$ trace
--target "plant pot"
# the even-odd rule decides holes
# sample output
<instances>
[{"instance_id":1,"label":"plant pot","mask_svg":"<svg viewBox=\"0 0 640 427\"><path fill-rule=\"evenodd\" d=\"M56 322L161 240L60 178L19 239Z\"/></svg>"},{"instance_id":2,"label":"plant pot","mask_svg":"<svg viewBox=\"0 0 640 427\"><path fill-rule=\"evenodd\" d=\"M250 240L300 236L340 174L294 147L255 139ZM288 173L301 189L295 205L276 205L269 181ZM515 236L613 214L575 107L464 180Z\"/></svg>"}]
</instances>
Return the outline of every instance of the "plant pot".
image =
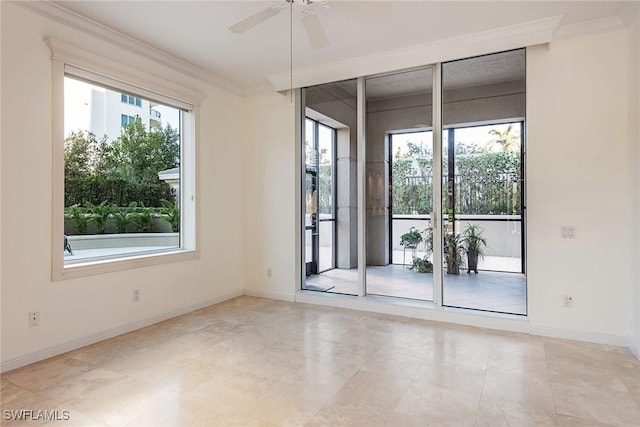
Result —
<instances>
[{"instance_id":1,"label":"plant pot","mask_svg":"<svg viewBox=\"0 0 640 427\"><path fill-rule=\"evenodd\" d=\"M447 262L447 274L458 275L460 274L460 265L457 263L451 262Z\"/></svg>"},{"instance_id":2,"label":"plant pot","mask_svg":"<svg viewBox=\"0 0 640 427\"><path fill-rule=\"evenodd\" d=\"M474 251L467 251L467 264L468 268L467 273L469 273L473 270L477 275L478 271L478 252Z\"/></svg>"}]
</instances>

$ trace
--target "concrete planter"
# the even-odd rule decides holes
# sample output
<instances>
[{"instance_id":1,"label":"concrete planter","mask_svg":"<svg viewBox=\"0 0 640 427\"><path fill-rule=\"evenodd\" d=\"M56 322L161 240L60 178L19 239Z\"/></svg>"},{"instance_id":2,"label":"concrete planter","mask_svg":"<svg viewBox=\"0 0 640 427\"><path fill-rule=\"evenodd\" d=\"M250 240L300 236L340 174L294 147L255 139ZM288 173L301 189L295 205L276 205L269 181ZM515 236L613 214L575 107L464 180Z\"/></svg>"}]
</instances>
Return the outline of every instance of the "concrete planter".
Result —
<instances>
[{"instance_id":1,"label":"concrete planter","mask_svg":"<svg viewBox=\"0 0 640 427\"><path fill-rule=\"evenodd\" d=\"M179 233L122 233L118 234L86 235L67 236L73 250L115 248L138 247L156 247L179 246Z\"/></svg>"}]
</instances>

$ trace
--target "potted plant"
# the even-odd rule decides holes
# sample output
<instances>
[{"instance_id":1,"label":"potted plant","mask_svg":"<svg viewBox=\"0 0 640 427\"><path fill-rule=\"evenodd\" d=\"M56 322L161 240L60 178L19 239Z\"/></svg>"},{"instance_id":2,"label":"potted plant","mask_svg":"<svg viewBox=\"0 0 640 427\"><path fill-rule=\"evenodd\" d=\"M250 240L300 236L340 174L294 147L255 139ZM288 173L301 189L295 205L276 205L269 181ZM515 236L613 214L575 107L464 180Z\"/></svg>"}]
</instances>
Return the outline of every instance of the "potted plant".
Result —
<instances>
[{"instance_id":1,"label":"potted plant","mask_svg":"<svg viewBox=\"0 0 640 427\"><path fill-rule=\"evenodd\" d=\"M453 233L447 233L444 238L444 249L445 247L444 255L447 268L447 274L459 275L460 267L464 262L463 257L466 251L465 247L461 238Z\"/></svg>"},{"instance_id":2,"label":"potted plant","mask_svg":"<svg viewBox=\"0 0 640 427\"><path fill-rule=\"evenodd\" d=\"M417 248L418 244L422 242L423 238L421 233L415 227L411 227L409 231L401 236L400 246L401 245L408 249L413 249Z\"/></svg>"},{"instance_id":3,"label":"potted plant","mask_svg":"<svg viewBox=\"0 0 640 427\"><path fill-rule=\"evenodd\" d=\"M478 256L484 257L484 249L487 244L486 238L482 236L484 229L476 224L469 224L463 233L462 240L467 256L467 262L468 274L473 270L477 275L478 271Z\"/></svg>"},{"instance_id":4,"label":"potted plant","mask_svg":"<svg viewBox=\"0 0 640 427\"><path fill-rule=\"evenodd\" d=\"M429 260L428 255L423 256L422 258L418 257L413 258L412 265L409 270L415 271L419 273L433 273L433 263Z\"/></svg>"},{"instance_id":5,"label":"potted plant","mask_svg":"<svg viewBox=\"0 0 640 427\"><path fill-rule=\"evenodd\" d=\"M411 249L412 261L415 257L415 253L418 246L423 240L422 234L415 227L411 227L407 233L401 235L400 245L404 246L403 257L403 265L406 265L405 258L406 250Z\"/></svg>"}]
</instances>

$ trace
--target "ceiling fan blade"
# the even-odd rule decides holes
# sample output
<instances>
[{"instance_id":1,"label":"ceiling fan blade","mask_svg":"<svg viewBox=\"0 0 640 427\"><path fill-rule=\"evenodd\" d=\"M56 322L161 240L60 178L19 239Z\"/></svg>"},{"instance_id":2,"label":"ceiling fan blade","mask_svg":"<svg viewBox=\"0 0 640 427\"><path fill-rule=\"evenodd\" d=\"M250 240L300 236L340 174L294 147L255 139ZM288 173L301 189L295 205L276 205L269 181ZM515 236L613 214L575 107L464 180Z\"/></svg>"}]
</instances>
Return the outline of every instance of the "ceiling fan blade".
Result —
<instances>
[{"instance_id":1,"label":"ceiling fan blade","mask_svg":"<svg viewBox=\"0 0 640 427\"><path fill-rule=\"evenodd\" d=\"M228 28L231 32L236 33L242 33L254 27L281 12L283 8L279 6L274 6L263 10L235 24Z\"/></svg>"},{"instance_id":2,"label":"ceiling fan blade","mask_svg":"<svg viewBox=\"0 0 640 427\"><path fill-rule=\"evenodd\" d=\"M383 19L390 16L392 11L392 6L391 2L385 1L340 1L337 0L333 1L328 1L324 3L329 9L340 10L359 15L359 16L378 19Z\"/></svg>"},{"instance_id":3,"label":"ceiling fan blade","mask_svg":"<svg viewBox=\"0 0 640 427\"><path fill-rule=\"evenodd\" d=\"M303 15L303 23L308 36L311 43L314 48L317 49L325 47L329 45L329 41L323 28L319 20L317 15L314 13L307 13Z\"/></svg>"}]
</instances>

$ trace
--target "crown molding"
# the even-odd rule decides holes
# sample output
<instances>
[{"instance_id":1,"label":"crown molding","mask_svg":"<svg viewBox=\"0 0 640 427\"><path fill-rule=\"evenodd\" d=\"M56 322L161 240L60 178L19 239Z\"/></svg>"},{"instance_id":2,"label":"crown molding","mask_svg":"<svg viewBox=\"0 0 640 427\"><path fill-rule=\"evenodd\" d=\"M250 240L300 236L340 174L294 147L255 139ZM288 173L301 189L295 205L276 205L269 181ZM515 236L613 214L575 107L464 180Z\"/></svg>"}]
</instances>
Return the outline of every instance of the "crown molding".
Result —
<instances>
[{"instance_id":1,"label":"crown molding","mask_svg":"<svg viewBox=\"0 0 640 427\"><path fill-rule=\"evenodd\" d=\"M554 41L573 38L595 33L605 32L613 30L625 28L625 24L619 15L605 18L560 27L554 34Z\"/></svg>"},{"instance_id":2,"label":"crown molding","mask_svg":"<svg viewBox=\"0 0 640 427\"><path fill-rule=\"evenodd\" d=\"M146 90L155 93L159 92L163 95L167 96L178 102L188 102L184 105L173 104L182 108L190 108L201 105L204 95L199 91L182 84L178 84L159 76L121 62L116 56L96 53L64 41L48 37L43 40L51 51L51 58L78 69L79 75L87 71L98 78L104 74L109 80L114 78L125 84L129 84L138 89ZM93 76L86 77L91 80ZM155 95L147 95L151 97Z\"/></svg>"},{"instance_id":3,"label":"crown molding","mask_svg":"<svg viewBox=\"0 0 640 427\"><path fill-rule=\"evenodd\" d=\"M90 19L69 10L49 0L27 1L10 0L11 2L47 18L75 29L93 37L160 64L178 72L224 89L237 95L241 94L241 90L235 85L214 73L208 71L156 48Z\"/></svg>"},{"instance_id":4,"label":"crown molding","mask_svg":"<svg viewBox=\"0 0 640 427\"><path fill-rule=\"evenodd\" d=\"M547 43L551 41L562 17L562 15L525 23L414 46L378 54L369 55L298 70L293 73L293 88L302 87L363 76L382 73L446 61ZM275 91L290 89L291 77L288 72L267 77Z\"/></svg>"}]
</instances>

